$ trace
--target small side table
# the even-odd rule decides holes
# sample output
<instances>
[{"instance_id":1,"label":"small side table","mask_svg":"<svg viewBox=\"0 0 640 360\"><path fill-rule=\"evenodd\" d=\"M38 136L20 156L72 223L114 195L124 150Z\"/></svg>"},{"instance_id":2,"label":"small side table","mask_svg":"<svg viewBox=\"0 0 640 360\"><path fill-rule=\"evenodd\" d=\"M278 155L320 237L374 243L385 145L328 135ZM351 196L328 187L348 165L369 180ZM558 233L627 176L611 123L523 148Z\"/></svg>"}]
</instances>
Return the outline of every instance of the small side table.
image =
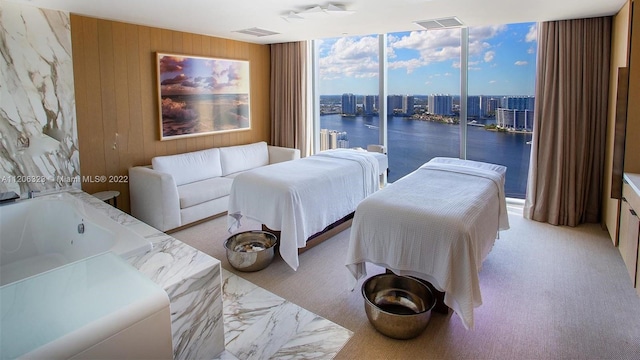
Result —
<instances>
[{"instance_id":1,"label":"small side table","mask_svg":"<svg viewBox=\"0 0 640 360\"><path fill-rule=\"evenodd\" d=\"M91 194L95 197L103 201L113 205L113 206L117 208L117 198L120 194L120 192L118 191L113 190L111 191L104 191Z\"/></svg>"}]
</instances>

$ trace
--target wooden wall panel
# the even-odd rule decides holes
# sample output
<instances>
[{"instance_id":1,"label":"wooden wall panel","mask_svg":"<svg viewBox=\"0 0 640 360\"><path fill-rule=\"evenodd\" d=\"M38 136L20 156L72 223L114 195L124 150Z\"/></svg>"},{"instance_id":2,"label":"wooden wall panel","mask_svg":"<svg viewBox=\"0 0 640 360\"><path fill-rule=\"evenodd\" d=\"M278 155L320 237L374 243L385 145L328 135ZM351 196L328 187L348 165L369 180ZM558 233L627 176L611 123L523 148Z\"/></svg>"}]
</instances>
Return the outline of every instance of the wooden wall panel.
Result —
<instances>
[{"instance_id":1,"label":"wooden wall panel","mask_svg":"<svg viewBox=\"0 0 640 360\"><path fill-rule=\"evenodd\" d=\"M636 100L640 98L640 2L636 0L632 2L632 18L630 46L629 69L629 85L626 133L624 168L624 172L636 173L640 173L640 140L640 107L640 103Z\"/></svg>"},{"instance_id":2,"label":"wooden wall panel","mask_svg":"<svg viewBox=\"0 0 640 360\"><path fill-rule=\"evenodd\" d=\"M214 147L228 146L270 140L269 104L270 56L269 46L248 43L200 35L86 17L72 14L71 23L76 101L80 155L80 171L84 179L99 177L127 176L129 167L149 164L154 156L174 154ZM156 52L249 60L251 81L251 130L164 141L160 141L159 108L156 85ZM123 210L129 212L128 182L98 182L83 181L82 190L91 193L107 190L119 190L118 206Z\"/></svg>"},{"instance_id":3,"label":"wooden wall panel","mask_svg":"<svg viewBox=\"0 0 640 360\"><path fill-rule=\"evenodd\" d=\"M616 90L619 86L619 69L628 67L630 20L630 3L626 3L613 18L612 35L611 62L610 60L609 110L607 124L607 136L606 140L607 144L605 154L605 173L603 181L602 204L602 224L608 231L613 243L617 244L618 232L619 200L612 196L615 183L613 174L615 161L616 131L617 114L618 103L618 94Z\"/></svg>"}]
</instances>

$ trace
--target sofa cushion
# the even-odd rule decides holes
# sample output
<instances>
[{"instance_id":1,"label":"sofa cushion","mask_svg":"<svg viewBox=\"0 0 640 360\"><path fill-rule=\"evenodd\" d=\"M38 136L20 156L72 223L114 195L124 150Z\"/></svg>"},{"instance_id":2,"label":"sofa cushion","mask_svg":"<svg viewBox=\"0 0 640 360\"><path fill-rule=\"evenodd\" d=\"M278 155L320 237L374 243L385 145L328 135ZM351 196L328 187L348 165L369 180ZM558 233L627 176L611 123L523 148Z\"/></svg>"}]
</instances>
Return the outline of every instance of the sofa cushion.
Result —
<instances>
[{"instance_id":1,"label":"sofa cushion","mask_svg":"<svg viewBox=\"0 0 640 360\"><path fill-rule=\"evenodd\" d=\"M210 149L180 154L174 155L153 157L152 162L153 169L162 172L168 173L172 175L177 186L211 178L222 176L222 169L220 159L220 150L217 148Z\"/></svg>"},{"instance_id":2,"label":"sofa cushion","mask_svg":"<svg viewBox=\"0 0 640 360\"><path fill-rule=\"evenodd\" d=\"M219 148L222 170L222 176L226 176L230 174L255 168L269 164L269 156L267 144L265 141L252 144L226 147Z\"/></svg>"},{"instance_id":3,"label":"sofa cushion","mask_svg":"<svg viewBox=\"0 0 640 360\"><path fill-rule=\"evenodd\" d=\"M218 177L208 179L186 184L177 187L181 209L200 204L212 200L229 195L233 181L233 179Z\"/></svg>"}]
</instances>

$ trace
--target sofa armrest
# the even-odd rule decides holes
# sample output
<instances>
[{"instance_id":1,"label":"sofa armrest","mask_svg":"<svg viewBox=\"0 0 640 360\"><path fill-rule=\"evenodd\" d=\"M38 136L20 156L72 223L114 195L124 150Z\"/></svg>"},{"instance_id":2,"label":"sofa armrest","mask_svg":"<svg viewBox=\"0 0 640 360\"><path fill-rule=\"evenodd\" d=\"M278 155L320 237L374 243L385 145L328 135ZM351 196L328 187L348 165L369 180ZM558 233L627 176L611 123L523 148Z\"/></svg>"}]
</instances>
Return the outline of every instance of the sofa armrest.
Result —
<instances>
[{"instance_id":1,"label":"sofa armrest","mask_svg":"<svg viewBox=\"0 0 640 360\"><path fill-rule=\"evenodd\" d=\"M269 163L273 164L286 161L298 159L300 158L300 150L298 149L283 147L274 146L268 145L269 159Z\"/></svg>"},{"instance_id":2,"label":"sofa armrest","mask_svg":"<svg viewBox=\"0 0 640 360\"><path fill-rule=\"evenodd\" d=\"M150 167L138 166L129 169L129 184L131 215L153 227L163 232L181 226L179 197L176 184L173 178L170 174L165 173L154 170Z\"/></svg>"}]
</instances>

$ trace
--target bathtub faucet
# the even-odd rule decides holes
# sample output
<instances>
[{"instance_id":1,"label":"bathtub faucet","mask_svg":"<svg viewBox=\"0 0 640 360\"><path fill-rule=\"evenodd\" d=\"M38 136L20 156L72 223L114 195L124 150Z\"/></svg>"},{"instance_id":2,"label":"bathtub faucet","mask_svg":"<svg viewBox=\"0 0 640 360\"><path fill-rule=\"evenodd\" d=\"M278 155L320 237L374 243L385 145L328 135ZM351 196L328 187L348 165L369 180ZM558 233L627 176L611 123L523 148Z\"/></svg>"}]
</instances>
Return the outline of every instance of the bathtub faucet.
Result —
<instances>
[{"instance_id":1,"label":"bathtub faucet","mask_svg":"<svg viewBox=\"0 0 640 360\"><path fill-rule=\"evenodd\" d=\"M35 198L37 193L41 192L40 191L30 190L28 192L28 198L31 199Z\"/></svg>"}]
</instances>

